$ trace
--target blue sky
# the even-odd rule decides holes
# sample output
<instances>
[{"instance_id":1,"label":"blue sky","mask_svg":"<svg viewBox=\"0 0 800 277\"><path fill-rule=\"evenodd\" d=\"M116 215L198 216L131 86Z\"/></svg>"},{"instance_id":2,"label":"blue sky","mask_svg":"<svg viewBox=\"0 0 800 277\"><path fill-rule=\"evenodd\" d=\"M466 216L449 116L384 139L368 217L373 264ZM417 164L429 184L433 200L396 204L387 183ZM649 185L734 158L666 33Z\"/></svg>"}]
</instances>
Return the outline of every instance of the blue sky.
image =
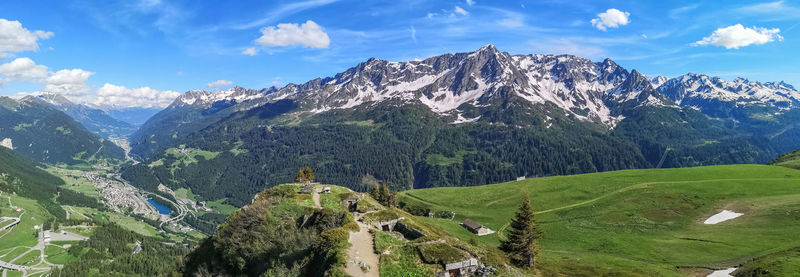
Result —
<instances>
[{"instance_id":1,"label":"blue sky","mask_svg":"<svg viewBox=\"0 0 800 277\"><path fill-rule=\"evenodd\" d=\"M646 74L672 77L690 72L719 76L728 79L740 77L761 81L784 81L800 86L800 73L797 69L800 31L800 2L788 1L739 3L732 1L363 1L312 0L308 1L170 1L165 0L117 1L2 1L0 7L0 43L0 96L48 90L59 91L81 102L98 101L130 106L163 105L180 92L195 89L215 89L233 84L251 88L261 88L333 75L371 57L396 61L403 61L446 53L473 51L486 44L494 44L498 49L514 54L545 53L578 55L597 61L607 57L629 69L636 69ZM30 69L32 73L19 73L20 68ZM2 66L23 58L12 66Z\"/></svg>"}]
</instances>

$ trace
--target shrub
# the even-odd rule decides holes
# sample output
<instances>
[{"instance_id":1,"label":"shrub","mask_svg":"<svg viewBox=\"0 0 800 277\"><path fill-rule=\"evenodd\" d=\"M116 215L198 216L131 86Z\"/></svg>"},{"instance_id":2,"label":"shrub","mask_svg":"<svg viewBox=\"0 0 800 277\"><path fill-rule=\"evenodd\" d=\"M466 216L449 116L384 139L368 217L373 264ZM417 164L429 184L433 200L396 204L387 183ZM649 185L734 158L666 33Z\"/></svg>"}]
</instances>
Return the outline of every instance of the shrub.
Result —
<instances>
[{"instance_id":1,"label":"shrub","mask_svg":"<svg viewBox=\"0 0 800 277\"><path fill-rule=\"evenodd\" d=\"M433 243L431 244L427 244L419 245L418 249L422 258L425 263L434 264L439 264L444 265L450 263L461 261L468 259L464 252L447 244L443 243Z\"/></svg>"}]
</instances>

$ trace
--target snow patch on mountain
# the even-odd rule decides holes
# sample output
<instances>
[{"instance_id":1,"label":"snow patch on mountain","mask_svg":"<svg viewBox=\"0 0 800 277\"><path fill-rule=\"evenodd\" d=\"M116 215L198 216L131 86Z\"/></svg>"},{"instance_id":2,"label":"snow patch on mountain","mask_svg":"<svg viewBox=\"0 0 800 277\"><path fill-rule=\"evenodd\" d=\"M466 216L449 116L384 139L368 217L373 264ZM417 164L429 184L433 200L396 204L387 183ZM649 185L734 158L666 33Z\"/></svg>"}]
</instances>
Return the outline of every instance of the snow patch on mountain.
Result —
<instances>
[{"instance_id":1,"label":"snow patch on mountain","mask_svg":"<svg viewBox=\"0 0 800 277\"><path fill-rule=\"evenodd\" d=\"M490 44L470 53L446 54L425 59L406 62L393 62L372 58L332 77L312 80L303 84L289 84L282 88L272 88L259 91L236 87L215 92L201 91L190 91L178 98L173 105L178 106L184 105L208 107L221 100L238 106L251 107L288 98L298 104L299 112L319 113L335 109L346 109L393 100L403 103L421 103L443 116L460 115L459 108L466 104L481 108L499 98L520 97L539 107L552 104L564 110L566 114L582 120L600 123L612 128L625 117L613 112L614 107L624 103L626 107L673 105L667 98L679 104L690 98L714 99L745 104L756 102L772 103L783 107L797 105L800 94L789 85L781 82L762 84L741 79L731 82L696 74L691 74L671 79L661 76L649 78L635 71L629 72L609 59L598 62L570 55L512 55L499 51ZM456 116L455 122L466 120Z\"/></svg>"}]
</instances>

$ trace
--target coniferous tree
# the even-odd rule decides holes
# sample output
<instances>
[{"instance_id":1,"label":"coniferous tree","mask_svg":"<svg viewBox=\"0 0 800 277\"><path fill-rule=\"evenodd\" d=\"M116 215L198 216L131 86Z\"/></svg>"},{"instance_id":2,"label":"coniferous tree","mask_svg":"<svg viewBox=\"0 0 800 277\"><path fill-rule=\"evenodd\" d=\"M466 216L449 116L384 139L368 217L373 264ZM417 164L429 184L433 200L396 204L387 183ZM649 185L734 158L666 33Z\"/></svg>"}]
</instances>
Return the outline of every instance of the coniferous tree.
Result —
<instances>
[{"instance_id":1,"label":"coniferous tree","mask_svg":"<svg viewBox=\"0 0 800 277\"><path fill-rule=\"evenodd\" d=\"M378 184L374 184L370 193L371 195L375 200L380 201L379 198L380 192L380 188Z\"/></svg>"},{"instance_id":2,"label":"coniferous tree","mask_svg":"<svg viewBox=\"0 0 800 277\"><path fill-rule=\"evenodd\" d=\"M387 205L387 200L389 197L390 192L388 186L385 184L383 184L380 191L379 196L380 199L378 201L382 203L380 204Z\"/></svg>"},{"instance_id":3,"label":"coniferous tree","mask_svg":"<svg viewBox=\"0 0 800 277\"><path fill-rule=\"evenodd\" d=\"M534 214L531 207L529 195L525 194L522 205L519 210L511 221L510 226L511 227L506 240L502 241L501 249L509 255L514 263L520 266L527 267L533 267L538 250L537 243L542 234L535 221Z\"/></svg>"}]
</instances>

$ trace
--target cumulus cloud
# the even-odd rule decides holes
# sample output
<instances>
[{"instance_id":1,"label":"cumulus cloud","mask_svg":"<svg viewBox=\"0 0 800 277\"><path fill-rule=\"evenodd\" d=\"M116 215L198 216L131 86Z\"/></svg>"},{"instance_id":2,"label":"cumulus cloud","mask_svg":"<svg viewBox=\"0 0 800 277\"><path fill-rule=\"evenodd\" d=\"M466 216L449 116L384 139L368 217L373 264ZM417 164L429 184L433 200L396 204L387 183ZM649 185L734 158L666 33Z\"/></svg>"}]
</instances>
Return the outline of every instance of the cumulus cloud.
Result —
<instances>
[{"instance_id":1,"label":"cumulus cloud","mask_svg":"<svg viewBox=\"0 0 800 277\"><path fill-rule=\"evenodd\" d=\"M261 29L262 36L255 41L259 45L271 47L276 46L300 46L314 48L328 48L330 44L330 38L322 29L319 25L309 20L301 25L290 23L285 23L267 27Z\"/></svg>"},{"instance_id":2,"label":"cumulus cloud","mask_svg":"<svg viewBox=\"0 0 800 277\"><path fill-rule=\"evenodd\" d=\"M591 22L593 26L600 30L605 31L609 28L617 28L621 26L627 25L630 21L629 20L630 13L621 11L617 9L612 8L603 13L598 14L598 18L591 19Z\"/></svg>"},{"instance_id":3,"label":"cumulus cloud","mask_svg":"<svg viewBox=\"0 0 800 277\"><path fill-rule=\"evenodd\" d=\"M10 62L0 65L0 75L4 75L4 78L0 78L0 84L16 81L21 81L42 82L48 75L48 68L42 65L38 65L32 60L28 58L18 58Z\"/></svg>"},{"instance_id":4,"label":"cumulus cloud","mask_svg":"<svg viewBox=\"0 0 800 277\"><path fill-rule=\"evenodd\" d=\"M86 94L89 90L89 87L86 83L90 76L94 75L94 72L91 72L80 69L63 69L65 70L60 70L54 73L45 79L45 86L43 91L57 94L77 96Z\"/></svg>"},{"instance_id":5,"label":"cumulus cloud","mask_svg":"<svg viewBox=\"0 0 800 277\"><path fill-rule=\"evenodd\" d=\"M256 48L254 47L250 47L241 52L244 55L255 56L257 53L258 52Z\"/></svg>"},{"instance_id":6,"label":"cumulus cloud","mask_svg":"<svg viewBox=\"0 0 800 277\"><path fill-rule=\"evenodd\" d=\"M126 108L133 107L162 108L168 106L180 93L173 91L161 91L147 87L133 89L107 84L96 90L87 84L88 79L96 73L80 69L65 69L54 72L50 72L47 66L37 64L29 58L18 58L10 62L0 65L0 85L12 82L29 82L45 85L39 92L19 92L13 96L19 97L47 93L61 94L76 103L87 104L100 107L113 107Z\"/></svg>"},{"instance_id":7,"label":"cumulus cloud","mask_svg":"<svg viewBox=\"0 0 800 277\"><path fill-rule=\"evenodd\" d=\"M736 49L753 44L758 45L764 44L775 41L782 41L783 37L779 34L781 29L776 28L770 29L759 27L745 27L741 24L737 24L715 30L710 36L705 37L701 40L694 43L691 45L698 46L711 45L724 47L727 49Z\"/></svg>"},{"instance_id":8,"label":"cumulus cloud","mask_svg":"<svg viewBox=\"0 0 800 277\"><path fill-rule=\"evenodd\" d=\"M148 87L132 88L128 88L107 83L96 91L96 96L89 102L94 106L104 107L125 108L139 107L148 108L162 108L166 107L178 97L181 93L170 90L162 91Z\"/></svg>"},{"instance_id":9,"label":"cumulus cloud","mask_svg":"<svg viewBox=\"0 0 800 277\"><path fill-rule=\"evenodd\" d=\"M468 12L462 8L458 6L456 6L454 10L455 13L465 16L469 14L469 12Z\"/></svg>"},{"instance_id":10,"label":"cumulus cloud","mask_svg":"<svg viewBox=\"0 0 800 277\"><path fill-rule=\"evenodd\" d=\"M0 84L15 82L28 82L44 84L43 91L48 92L74 96L84 94L89 91L89 87L86 83L89 77L95 73L79 69L70 69L60 70L56 72L50 72L47 66L39 65L29 58L25 57L23 58L18 58L8 63L0 65L0 75L4 76L0 80Z\"/></svg>"},{"instance_id":11,"label":"cumulus cloud","mask_svg":"<svg viewBox=\"0 0 800 277\"><path fill-rule=\"evenodd\" d=\"M217 88L227 86L229 86L233 84L233 82L228 80L216 80L218 81L211 82L206 84L207 87L212 88Z\"/></svg>"},{"instance_id":12,"label":"cumulus cloud","mask_svg":"<svg viewBox=\"0 0 800 277\"><path fill-rule=\"evenodd\" d=\"M0 18L0 58L11 58L11 52L34 51L39 49L38 40L50 38L53 34L52 32L40 31L30 31L22 26L22 24L18 21L11 21Z\"/></svg>"}]
</instances>

